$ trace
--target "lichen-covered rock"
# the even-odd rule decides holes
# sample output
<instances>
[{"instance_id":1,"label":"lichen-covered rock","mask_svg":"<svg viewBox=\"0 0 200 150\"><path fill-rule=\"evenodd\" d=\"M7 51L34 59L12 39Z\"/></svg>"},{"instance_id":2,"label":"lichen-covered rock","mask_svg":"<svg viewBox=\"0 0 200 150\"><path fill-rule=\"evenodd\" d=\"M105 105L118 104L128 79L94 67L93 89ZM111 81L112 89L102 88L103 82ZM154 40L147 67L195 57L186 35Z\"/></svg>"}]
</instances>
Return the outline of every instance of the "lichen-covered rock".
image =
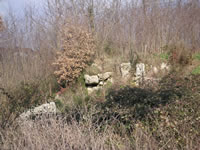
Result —
<instances>
[{"instance_id":1,"label":"lichen-covered rock","mask_svg":"<svg viewBox=\"0 0 200 150\"><path fill-rule=\"evenodd\" d=\"M24 120L29 119L31 116L45 114L55 114L56 112L56 107L55 102L51 102L49 103L43 104L39 106L34 108L35 109L31 109L26 112L22 113L20 116L21 119Z\"/></svg>"},{"instance_id":2,"label":"lichen-covered rock","mask_svg":"<svg viewBox=\"0 0 200 150\"><path fill-rule=\"evenodd\" d=\"M126 78L125 79L129 77L130 77L131 63L122 63L120 66L120 67L122 78Z\"/></svg>"},{"instance_id":3,"label":"lichen-covered rock","mask_svg":"<svg viewBox=\"0 0 200 150\"><path fill-rule=\"evenodd\" d=\"M110 78L111 78L113 73L111 72L105 72L107 73L99 74L98 75L100 81L104 81Z\"/></svg>"},{"instance_id":4,"label":"lichen-covered rock","mask_svg":"<svg viewBox=\"0 0 200 150\"><path fill-rule=\"evenodd\" d=\"M89 75L84 75L85 83L87 85L98 85L99 83L99 77L96 75L91 76Z\"/></svg>"}]
</instances>

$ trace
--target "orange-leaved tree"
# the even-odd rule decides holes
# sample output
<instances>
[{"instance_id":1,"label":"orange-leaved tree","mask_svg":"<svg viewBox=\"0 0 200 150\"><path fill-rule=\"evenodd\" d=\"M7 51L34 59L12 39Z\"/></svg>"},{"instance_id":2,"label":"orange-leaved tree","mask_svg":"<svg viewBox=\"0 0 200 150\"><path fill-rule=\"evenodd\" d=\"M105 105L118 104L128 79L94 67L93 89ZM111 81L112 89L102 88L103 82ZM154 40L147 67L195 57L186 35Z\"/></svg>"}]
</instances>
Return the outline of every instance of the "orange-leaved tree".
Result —
<instances>
[{"instance_id":1,"label":"orange-leaved tree","mask_svg":"<svg viewBox=\"0 0 200 150\"><path fill-rule=\"evenodd\" d=\"M56 60L53 64L57 66L57 70L53 73L58 77L58 83L64 85L68 85L72 83L79 77L81 73L88 65L91 62L94 55L95 49L95 41L92 35L88 30L83 27L71 26L72 25L68 26L65 26L64 29L61 34L61 44L62 50L58 52L58 56Z\"/></svg>"}]
</instances>

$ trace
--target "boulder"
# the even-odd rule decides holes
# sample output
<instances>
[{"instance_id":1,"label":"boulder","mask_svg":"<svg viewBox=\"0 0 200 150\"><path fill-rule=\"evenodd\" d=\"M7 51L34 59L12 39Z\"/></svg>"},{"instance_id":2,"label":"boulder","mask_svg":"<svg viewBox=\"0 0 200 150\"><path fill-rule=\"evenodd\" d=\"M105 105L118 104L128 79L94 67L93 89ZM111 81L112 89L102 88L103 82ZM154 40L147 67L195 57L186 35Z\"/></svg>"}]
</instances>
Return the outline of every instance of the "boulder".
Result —
<instances>
[{"instance_id":1,"label":"boulder","mask_svg":"<svg viewBox=\"0 0 200 150\"><path fill-rule=\"evenodd\" d=\"M97 86L95 87L88 87L87 90L89 95L95 91L97 91L103 88L101 86Z\"/></svg>"},{"instance_id":2,"label":"boulder","mask_svg":"<svg viewBox=\"0 0 200 150\"><path fill-rule=\"evenodd\" d=\"M120 69L122 77L122 78L126 78L130 77L131 63L123 63L120 65Z\"/></svg>"},{"instance_id":3,"label":"boulder","mask_svg":"<svg viewBox=\"0 0 200 150\"><path fill-rule=\"evenodd\" d=\"M36 107L33 109L28 110L28 111L21 114L20 117L22 120L26 120L30 118L31 116L45 114L56 114L56 106L55 102L51 102L49 103L43 104L37 107Z\"/></svg>"},{"instance_id":4,"label":"boulder","mask_svg":"<svg viewBox=\"0 0 200 150\"><path fill-rule=\"evenodd\" d=\"M110 78L111 78L113 73L111 72L105 72L107 73L99 74L98 75L100 81L104 81Z\"/></svg>"},{"instance_id":5,"label":"boulder","mask_svg":"<svg viewBox=\"0 0 200 150\"><path fill-rule=\"evenodd\" d=\"M98 85L99 83L99 77L96 75L91 76L89 75L84 75L85 83L87 85Z\"/></svg>"}]
</instances>

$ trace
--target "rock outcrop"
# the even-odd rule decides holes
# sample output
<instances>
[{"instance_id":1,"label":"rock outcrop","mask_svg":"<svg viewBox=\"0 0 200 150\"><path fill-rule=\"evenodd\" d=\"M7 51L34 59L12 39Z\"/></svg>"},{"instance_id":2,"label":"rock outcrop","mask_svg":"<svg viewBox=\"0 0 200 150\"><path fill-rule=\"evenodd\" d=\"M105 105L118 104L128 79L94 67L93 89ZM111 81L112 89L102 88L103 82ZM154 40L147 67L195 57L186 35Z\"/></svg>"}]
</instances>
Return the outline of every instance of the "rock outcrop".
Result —
<instances>
[{"instance_id":1,"label":"rock outcrop","mask_svg":"<svg viewBox=\"0 0 200 150\"><path fill-rule=\"evenodd\" d=\"M49 103L43 104L37 107L36 107L33 109L28 110L28 111L21 114L20 117L21 120L26 120L30 118L32 116L46 114L56 114L56 107L55 102L51 102Z\"/></svg>"}]
</instances>

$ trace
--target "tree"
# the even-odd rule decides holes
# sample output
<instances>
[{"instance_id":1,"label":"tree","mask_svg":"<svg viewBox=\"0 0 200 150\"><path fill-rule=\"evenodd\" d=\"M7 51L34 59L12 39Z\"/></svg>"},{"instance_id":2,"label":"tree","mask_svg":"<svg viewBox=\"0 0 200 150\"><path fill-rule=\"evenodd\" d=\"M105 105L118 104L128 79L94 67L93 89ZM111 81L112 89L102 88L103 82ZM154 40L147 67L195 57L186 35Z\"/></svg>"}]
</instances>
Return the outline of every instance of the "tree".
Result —
<instances>
[{"instance_id":1,"label":"tree","mask_svg":"<svg viewBox=\"0 0 200 150\"><path fill-rule=\"evenodd\" d=\"M61 37L62 52L58 52L58 57L54 64L58 67L57 71L55 71L55 74L58 78L58 83L64 86L68 85L75 81L79 76L81 73L87 66L91 60L94 53L95 45L94 39L93 38L92 33L90 33L85 29L80 27L74 26L65 26Z\"/></svg>"}]
</instances>

